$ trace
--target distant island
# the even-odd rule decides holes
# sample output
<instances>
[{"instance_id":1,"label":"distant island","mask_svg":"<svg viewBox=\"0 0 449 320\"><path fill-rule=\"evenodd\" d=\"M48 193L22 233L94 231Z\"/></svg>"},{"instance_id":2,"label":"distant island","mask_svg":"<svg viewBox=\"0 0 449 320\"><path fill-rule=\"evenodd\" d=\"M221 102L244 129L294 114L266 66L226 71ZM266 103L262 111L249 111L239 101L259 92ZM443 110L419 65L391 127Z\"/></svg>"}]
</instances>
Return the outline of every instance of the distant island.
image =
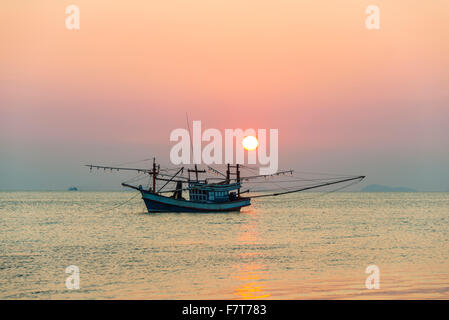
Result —
<instances>
[{"instance_id":1,"label":"distant island","mask_svg":"<svg viewBox=\"0 0 449 320\"><path fill-rule=\"evenodd\" d=\"M78 191L78 188L76 187L72 187L68 188L68 191Z\"/></svg>"},{"instance_id":2,"label":"distant island","mask_svg":"<svg viewBox=\"0 0 449 320\"><path fill-rule=\"evenodd\" d=\"M392 187L381 185L376 184L372 184L365 187L360 191L365 192L417 192L417 190L405 187Z\"/></svg>"}]
</instances>

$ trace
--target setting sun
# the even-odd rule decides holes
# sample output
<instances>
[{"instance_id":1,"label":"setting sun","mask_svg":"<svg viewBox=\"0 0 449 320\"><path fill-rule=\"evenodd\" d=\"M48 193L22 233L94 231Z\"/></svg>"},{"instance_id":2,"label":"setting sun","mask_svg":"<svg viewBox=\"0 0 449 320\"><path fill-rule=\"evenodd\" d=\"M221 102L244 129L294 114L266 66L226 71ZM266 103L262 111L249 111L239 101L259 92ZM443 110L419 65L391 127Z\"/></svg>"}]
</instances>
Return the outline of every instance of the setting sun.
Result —
<instances>
[{"instance_id":1,"label":"setting sun","mask_svg":"<svg viewBox=\"0 0 449 320\"><path fill-rule=\"evenodd\" d=\"M256 137L254 136L246 136L242 141L242 145L246 150L250 151L254 150L258 147L259 143Z\"/></svg>"}]
</instances>

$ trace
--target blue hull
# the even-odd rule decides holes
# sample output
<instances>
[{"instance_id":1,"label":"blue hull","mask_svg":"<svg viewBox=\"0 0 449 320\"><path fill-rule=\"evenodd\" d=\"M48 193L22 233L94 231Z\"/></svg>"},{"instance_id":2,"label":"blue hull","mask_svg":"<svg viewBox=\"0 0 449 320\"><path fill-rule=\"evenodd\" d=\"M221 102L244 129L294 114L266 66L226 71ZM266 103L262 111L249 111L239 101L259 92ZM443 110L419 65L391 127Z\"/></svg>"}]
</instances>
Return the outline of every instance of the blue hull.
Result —
<instances>
[{"instance_id":1,"label":"blue hull","mask_svg":"<svg viewBox=\"0 0 449 320\"><path fill-rule=\"evenodd\" d=\"M142 191L142 197L149 212L217 212L240 211L241 208L250 205L250 198L241 198L237 200L224 202L199 202L181 199L176 199L144 191Z\"/></svg>"}]
</instances>

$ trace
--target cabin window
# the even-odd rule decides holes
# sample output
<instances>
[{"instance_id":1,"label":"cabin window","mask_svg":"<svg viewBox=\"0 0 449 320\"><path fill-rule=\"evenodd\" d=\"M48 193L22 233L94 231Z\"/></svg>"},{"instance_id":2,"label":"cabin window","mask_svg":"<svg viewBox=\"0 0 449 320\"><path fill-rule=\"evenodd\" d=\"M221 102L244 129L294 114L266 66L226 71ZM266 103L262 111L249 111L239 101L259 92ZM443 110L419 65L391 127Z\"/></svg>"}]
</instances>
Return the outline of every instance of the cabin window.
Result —
<instances>
[{"instance_id":1,"label":"cabin window","mask_svg":"<svg viewBox=\"0 0 449 320\"><path fill-rule=\"evenodd\" d=\"M209 192L209 200L212 200L213 202L214 198L214 192Z\"/></svg>"}]
</instances>

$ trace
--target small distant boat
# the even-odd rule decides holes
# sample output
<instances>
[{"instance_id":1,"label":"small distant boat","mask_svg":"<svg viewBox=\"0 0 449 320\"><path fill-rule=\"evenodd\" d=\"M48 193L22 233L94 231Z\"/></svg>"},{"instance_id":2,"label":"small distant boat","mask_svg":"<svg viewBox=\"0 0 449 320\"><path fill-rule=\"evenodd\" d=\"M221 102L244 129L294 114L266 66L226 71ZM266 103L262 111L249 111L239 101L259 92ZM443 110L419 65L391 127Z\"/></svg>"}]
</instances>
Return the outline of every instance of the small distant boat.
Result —
<instances>
[{"instance_id":1,"label":"small distant boat","mask_svg":"<svg viewBox=\"0 0 449 320\"><path fill-rule=\"evenodd\" d=\"M363 180L366 176L359 176L347 177L343 179L333 179L330 181L324 181L292 190L286 190L275 193L261 194L250 196L242 196L250 190L241 191L243 181L248 181L259 178L267 178L280 175L293 174L293 170L279 171L274 174L268 175L241 176L240 168L240 164L232 165L228 164L227 169L225 174L209 166L208 169L214 173L220 175L220 178L215 178L213 182L209 179L200 179L199 174L206 173L206 170L199 170L196 164L193 169L187 169L187 177L181 175L186 170L185 167L166 169L162 169L156 162L154 157L152 169L127 168L119 167L101 166L89 164L90 170L94 168L98 169L122 171L134 171L141 173L150 175L152 179L152 187L145 189L141 185L137 186L122 182L122 186L136 190L141 193L142 197L149 212L216 212L239 211L244 207L251 206L251 198L279 196L280 195L299 192L322 187L346 182ZM174 189L168 190L163 189L170 184L176 183ZM157 189L156 181L160 181L164 184ZM183 191L188 191L188 199L184 198ZM172 170L178 170L173 175L167 174Z\"/></svg>"},{"instance_id":2,"label":"small distant boat","mask_svg":"<svg viewBox=\"0 0 449 320\"><path fill-rule=\"evenodd\" d=\"M68 191L78 191L78 188L76 187L71 187L66 190Z\"/></svg>"}]
</instances>

